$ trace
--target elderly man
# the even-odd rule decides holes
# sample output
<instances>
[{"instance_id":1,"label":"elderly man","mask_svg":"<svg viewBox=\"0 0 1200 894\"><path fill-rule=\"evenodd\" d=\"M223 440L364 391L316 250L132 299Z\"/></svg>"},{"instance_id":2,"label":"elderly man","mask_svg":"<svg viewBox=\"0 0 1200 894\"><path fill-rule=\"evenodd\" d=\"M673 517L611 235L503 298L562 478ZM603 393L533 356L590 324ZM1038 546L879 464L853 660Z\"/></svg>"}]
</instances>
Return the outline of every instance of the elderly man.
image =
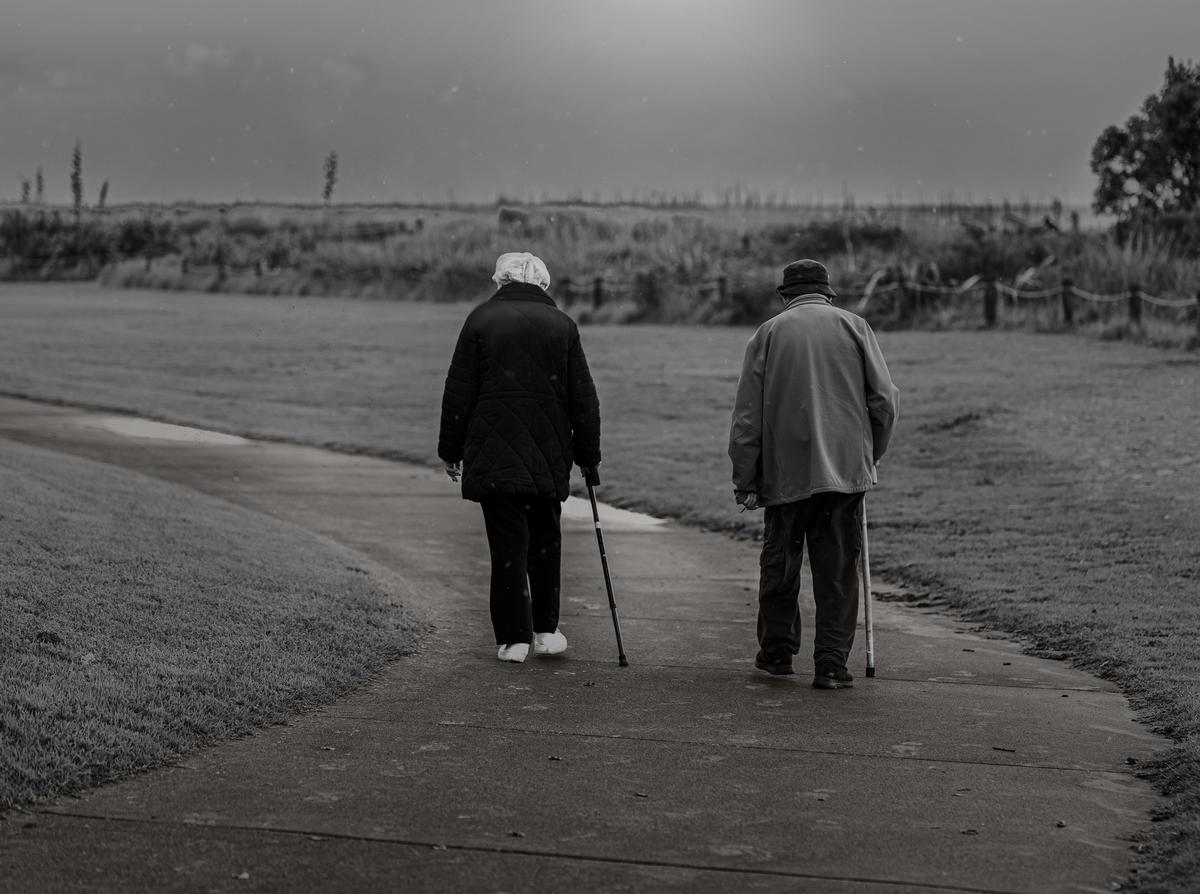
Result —
<instances>
[{"instance_id":1,"label":"elderly man","mask_svg":"<svg viewBox=\"0 0 1200 894\"><path fill-rule=\"evenodd\" d=\"M481 503L491 558L490 611L500 661L524 662L532 645L535 656L560 655L568 644L558 625L560 604L561 504L567 498L572 463L580 465L589 483L597 484L600 459L600 406L575 322L558 308L546 290L551 280L543 262L532 254L513 252L499 256L493 279L499 291L468 315L457 341L444 388L438 452L452 481L462 480L462 497Z\"/></svg>"},{"instance_id":2,"label":"elderly man","mask_svg":"<svg viewBox=\"0 0 1200 894\"><path fill-rule=\"evenodd\" d=\"M896 417L898 395L871 327L861 318L832 304L835 295L825 266L810 259L787 264L778 291L785 309L758 329L747 345L733 413L729 447L736 501L746 509L765 508L765 529L760 561L757 667L775 675L793 674L792 659L799 652L801 630L798 597L804 543L808 544L816 610L813 687L821 689L849 688L854 681L846 666L855 631L859 597L857 565L862 548L861 520L864 494L875 482L875 467L887 449Z\"/></svg>"}]
</instances>

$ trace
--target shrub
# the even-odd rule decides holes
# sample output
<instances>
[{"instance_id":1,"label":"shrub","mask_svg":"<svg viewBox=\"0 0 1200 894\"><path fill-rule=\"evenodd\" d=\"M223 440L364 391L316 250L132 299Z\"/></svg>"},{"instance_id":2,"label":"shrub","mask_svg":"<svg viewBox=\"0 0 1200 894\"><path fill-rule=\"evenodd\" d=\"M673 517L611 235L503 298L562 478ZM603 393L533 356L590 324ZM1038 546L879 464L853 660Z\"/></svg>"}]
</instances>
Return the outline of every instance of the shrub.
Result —
<instances>
[{"instance_id":1,"label":"shrub","mask_svg":"<svg viewBox=\"0 0 1200 894\"><path fill-rule=\"evenodd\" d=\"M272 233L274 228L261 218L253 215L246 215L228 222L225 228L226 235L233 237L243 236L258 239L263 239Z\"/></svg>"},{"instance_id":2,"label":"shrub","mask_svg":"<svg viewBox=\"0 0 1200 894\"><path fill-rule=\"evenodd\" d=\"M1056 244L1061 238L1057 234L1031 233L1014 234L987 227L972 225L964 227L952 240L938 245L933 253L933 261L945 279L952 281L961 281L978 274L1012 278L1030 267L1039 267L1056 254Z\"/></svg>"},{"instance_id":3,"label":"shrub","mask_svg":"<svg viewBox=\"0 0 1200 894\"><path fill-rule=\"evenodd\" d=\"M1120 221L1113 227L1113 237L1119 245L1157 244L1168 248L1173 255L1200 259L1200 212L1184 212L1180 211L1132 218Z\"/></svg>"},{"instance_id":4,"label":"shrub","mask_svg":"<svg viewBox=\"0 0 1200 894\"><path fill-rule=\"evenodd\" d=\"M9 277L31 276L51 278L60 273L71 278L77 277L81 270L89 270L109 262L115 254L112 233L96 222L66 222L58 212L25 214L18 210L8 210L0 218L0 249L13 260L8 273Z\"/></svg>"},{"instance_id":5,"label":"shrub","mask_svg":"<svg viewBox=\"0 0 1200 894\"><path fill-rule=\"evenodd\" d=\"M176 226L177 229L183 236L194 237L212 225L212 221L202 217L191 217L180 221Z\"/></svg>"},{"instance_id":6,"label":"shrub","mask_svg":"<svg viewBox=\"0 0 1200 894\"><path fill-rule=\"evenodd\" d=\"M870 247L885 251L893 251L902 247L906 241L905 233L900 227L873 221L845 222L841 220L809 221L801 225L776 225L765 228L763 233L769 245L784 249L789 258L795 259L803 256L824 259L844 254L850 249Z\"/></svg>"},{"instance_id":7,"label":"shrub","mask_svg":"<svg viewBox=\"0 0 1200 894\"><path fill-rule=\"evenodd\" d=\"M666 237L670 230L670 225L667 221L658 219L635 222L630 233L632 240L639 243L647 243L656 242Z\"/></svg>"},{"instance_id":8,"label":"shrub","mask_svg":"<svg viewBox=\"0 0 1200 894\"><path fill-rule=\"evenodd\" d=\"M289 266L291 259L291 252L289 247L282 239L276 238L270 243L265 252L263 260L268 268L277 269Z\"/></svg>"},{"instance_id":9,"label":"shrub","mask_svg":"<svg viewBox=\"0 0 1200 894\"><path fill-rule=\"evenodd\" d=\"M117 226L114 241L114 247L117 254L124 258L140 256L157 256L172 251L174 247L174 237L173 228L169 220L156 224L154 220L146 216L139 218L122 220Z\"/></svg>"}]
</instances>

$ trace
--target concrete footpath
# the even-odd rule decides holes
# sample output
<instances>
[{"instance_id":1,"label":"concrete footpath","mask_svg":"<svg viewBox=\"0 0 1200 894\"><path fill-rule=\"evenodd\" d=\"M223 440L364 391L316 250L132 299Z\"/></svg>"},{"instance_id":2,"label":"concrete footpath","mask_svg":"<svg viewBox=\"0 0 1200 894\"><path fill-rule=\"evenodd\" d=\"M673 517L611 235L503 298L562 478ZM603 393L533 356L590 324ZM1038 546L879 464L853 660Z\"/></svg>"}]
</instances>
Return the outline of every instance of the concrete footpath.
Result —
<instances>
[{"instance_id":1,"label":"concrete footpath","mask_svg":"<svg viewBox=\"0 0 1200 894\"><path fill-rule=\"evenodd\" d=\"M564 521L563 629L572 644L567 657L511 665L496 661L487 612L488 559L480 512L435 470L305 448L232 439L189 440L186 431L134 427L110 416L0 399L0 436L116 464L194 488L328 535L374 559L380 586L398 592L424 629L424 651L387 668L372 685L318 711L86 795L40 805L0 837L0 891L578 891L1021 892L1106 891L1124 875L1155 798L1128 763L1148 758L1161 743L1134 722L1124 697L1110 685L1062 664L1023 656L1015 644L975 636L961 624L901 603L876 602L877 678L864 680L861 647L852 656L853 690L811 690L806 644L793 678L771 678L753 669L757 547L713 534L614 514L603 526L631 667L620 670L590 515ZM806 634L811 644L811 597L805 584Z\"/></svg>"}]
</instances>

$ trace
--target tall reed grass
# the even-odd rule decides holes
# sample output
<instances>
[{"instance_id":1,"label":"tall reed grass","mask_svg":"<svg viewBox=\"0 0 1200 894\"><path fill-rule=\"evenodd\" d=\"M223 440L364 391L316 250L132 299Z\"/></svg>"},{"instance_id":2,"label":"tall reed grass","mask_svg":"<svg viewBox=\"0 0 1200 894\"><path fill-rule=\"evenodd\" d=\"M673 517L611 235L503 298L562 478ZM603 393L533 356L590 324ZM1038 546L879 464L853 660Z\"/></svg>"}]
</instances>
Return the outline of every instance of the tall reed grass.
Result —
<instances>
[{"instance_id":1,"label":"tall reed grass","mask_svg":"<svg viewBox=\"0 0 1200 894\"><path fill-rule=\"evenodd\" d=\"M1167 239L1142 236L1118 241L1111 232L1068 225L1059 207L1013 209L1005 206L856 207L672 207L509 204L467 207L299 207L279 206L118 208L86 216L77 232L54 214L9 209L0 220L0 255L8 257L8 275L47 277L80 268L79 248L104 283L121 286L226 290L273 294L328 294L430 301L481 300L491 292L490 277L497 254L514 250L533 251L547 262L558 298L584 320L745 323L761 320L777 309L773 291L783 264L802 256L824 260L846 296L860 294L868 281L954 285L983 274L1035 288L1051 287L1066 276L1092 292L1117 293L1134 284L1157 296L1194 296L1200 288L1200 261ZM884 325L960 326L980 315L962 299L940 298L902 307L891 301L875 301L867 312ZM1041 326L1037 309L1006 307L1005 321ZM1104 310L1082 307L1082 322L1103 321ZM603 302L593 302L593 282L604 282Z\"/></svg>"}]
</instances>

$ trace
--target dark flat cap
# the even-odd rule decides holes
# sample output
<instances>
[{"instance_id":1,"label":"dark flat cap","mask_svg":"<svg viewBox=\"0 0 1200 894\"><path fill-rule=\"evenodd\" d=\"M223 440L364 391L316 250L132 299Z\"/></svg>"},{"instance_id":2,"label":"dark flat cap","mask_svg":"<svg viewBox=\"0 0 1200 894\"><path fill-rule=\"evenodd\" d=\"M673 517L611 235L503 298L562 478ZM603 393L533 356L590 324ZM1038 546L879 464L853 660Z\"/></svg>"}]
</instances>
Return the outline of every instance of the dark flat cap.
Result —
<instances>
[{"instance_id":1,"label":"dark flat cap","mask_svg":"<svg viewBox=\"0 0 1200 894\"><path fill-rule=\"evenodd\" d=\"M783 296L793 296L812 293L822 294L830 298L838 297L836 291L831 287L828 269L822 264L812 259L803 259L789 263L784 269L782 282L777 288L777 293Z\"/></svg>"}]
</instances>

